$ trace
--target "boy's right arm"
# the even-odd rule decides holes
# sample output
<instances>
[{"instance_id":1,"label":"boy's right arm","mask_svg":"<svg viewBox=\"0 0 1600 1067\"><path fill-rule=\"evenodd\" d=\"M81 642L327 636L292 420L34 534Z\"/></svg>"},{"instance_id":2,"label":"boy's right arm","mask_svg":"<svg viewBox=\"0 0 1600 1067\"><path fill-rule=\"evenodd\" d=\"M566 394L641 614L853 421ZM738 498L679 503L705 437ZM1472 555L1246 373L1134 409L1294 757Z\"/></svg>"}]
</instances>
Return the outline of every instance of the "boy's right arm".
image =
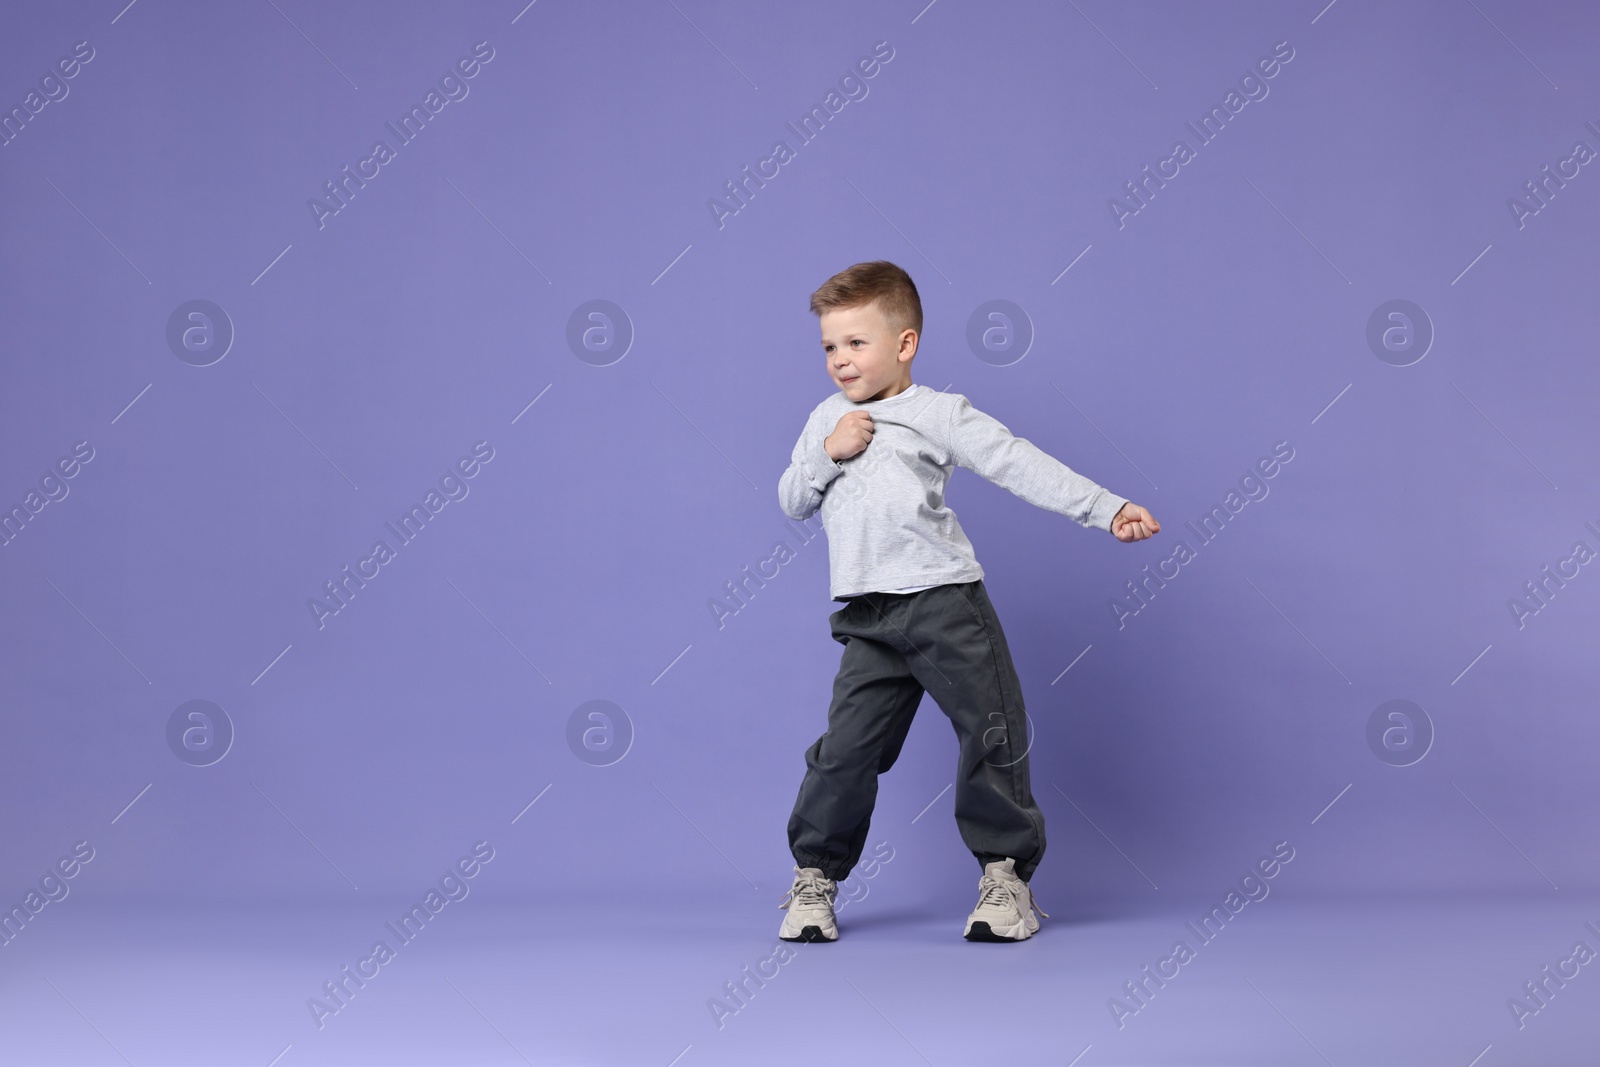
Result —
<instances>
[{"instance_id":1,"label":"boy's right arm","mask_svg":"<svg viewBox=\"0 0 1600 1067\"><path fill-rule=\"evenodd\" d=\"M834 478L843 473L844 468L829 456L823 444L825 436L814 415L808 421L793 449L790 464L780 479L779 488L779 506L789 518L802 521L812 516L819 508L825 491Z\"/></svg>"}]
</instances>

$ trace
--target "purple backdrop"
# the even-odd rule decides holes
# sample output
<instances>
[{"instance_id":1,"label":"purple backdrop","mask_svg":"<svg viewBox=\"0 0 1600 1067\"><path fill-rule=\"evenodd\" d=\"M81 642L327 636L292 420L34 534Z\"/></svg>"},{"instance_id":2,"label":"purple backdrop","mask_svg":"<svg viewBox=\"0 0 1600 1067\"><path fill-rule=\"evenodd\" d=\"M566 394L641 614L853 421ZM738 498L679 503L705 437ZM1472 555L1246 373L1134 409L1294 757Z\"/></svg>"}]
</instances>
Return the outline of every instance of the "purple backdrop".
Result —
<instances>
[{"instance_id":1,"label":"purple backdrop","mask_svg":"<svg viewBox=\"0 0 1600 1067\"><path fill-rule=\"evenodd\" d=\"M3 37L0 475L4 743L0 902L10 908L81 841L71 898L110 904L403 903L481 841L493 849L471 892L510 903L601 893L629 907L670 879L698 897L772 905L791 876L784 829L810 743L822 730L840 648L829 639L826 536L780 514L775 487L807 413L830 389L807 296L831 274L861 259L894 259L918 281L927 318L913 380L959 393L1065 463L1152 510L1163 532L1132 546L1031 506L964 470L949 488L1009 637L1036 732L1029 758L1050 841L1036 884L1046 907L1093 899L1129 909L1214 893L1281 840L1297 850L1278 891L1293 896L1600 889L1593 778L1599 530L1593 319L1600 107L1595 10L1573 4L957 4L533 4L115 3L14 11ZM954 735L930 697L881 792L872 840L892 844L897 884L969 884L978 871L951 818Z\"/></svg>"}]
</instances>

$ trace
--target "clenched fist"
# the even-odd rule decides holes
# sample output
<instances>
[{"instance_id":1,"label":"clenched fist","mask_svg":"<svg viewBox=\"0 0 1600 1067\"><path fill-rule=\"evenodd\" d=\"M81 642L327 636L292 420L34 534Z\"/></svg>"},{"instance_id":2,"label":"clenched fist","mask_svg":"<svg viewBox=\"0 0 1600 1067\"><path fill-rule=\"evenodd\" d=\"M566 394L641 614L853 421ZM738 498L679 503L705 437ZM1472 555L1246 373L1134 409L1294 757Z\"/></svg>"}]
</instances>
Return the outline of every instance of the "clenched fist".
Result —
<instances>
[{"instance_id":1,"label":"clenched fist","mask_svg":"<svg viewBox=\"0 0 1600 1067\"><path fill-rule=\"evenodd\" d=\"M854 456L865 450L873 435L872 419L868 412L859 409L847 412L841 417L834 430L824 441L824 448L828 455L837 462Z\"/></svg>"},{"instance_id":2,"label":"clenched fist","mask_svg":"<svg viewBox=\"0 0 1600 1067\"><path fill-rule=\"evenodd\" d=\"M1129 501L1125 503L1112 520L1111 531L1116 538L1126 543L1147 538L1159 531L1160 525L1146 509Z\"/></svg>"}]
</instances>

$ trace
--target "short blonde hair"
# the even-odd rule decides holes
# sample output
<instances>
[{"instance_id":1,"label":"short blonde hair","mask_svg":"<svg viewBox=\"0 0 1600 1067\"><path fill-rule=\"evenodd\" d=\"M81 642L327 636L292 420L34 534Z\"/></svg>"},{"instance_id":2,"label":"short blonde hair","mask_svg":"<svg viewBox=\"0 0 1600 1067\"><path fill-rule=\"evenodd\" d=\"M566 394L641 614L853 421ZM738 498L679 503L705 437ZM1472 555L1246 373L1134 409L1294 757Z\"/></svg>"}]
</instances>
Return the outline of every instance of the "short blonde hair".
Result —
<instances>
[{"instance_id":1,"label":"short blonde hair","mask_svg":"<svg viewBox=\"0 0 1600 1067\"><path fill-rule=\"evenodd\" d=\"M918 292L908 273L892 262L880 260L858 263L832 276L810 296L810 311L819 316L828 311L865 306L876 302L891 329L896 333L910 327L921 337L923 314Z\"/></svg>"}]
</instances>

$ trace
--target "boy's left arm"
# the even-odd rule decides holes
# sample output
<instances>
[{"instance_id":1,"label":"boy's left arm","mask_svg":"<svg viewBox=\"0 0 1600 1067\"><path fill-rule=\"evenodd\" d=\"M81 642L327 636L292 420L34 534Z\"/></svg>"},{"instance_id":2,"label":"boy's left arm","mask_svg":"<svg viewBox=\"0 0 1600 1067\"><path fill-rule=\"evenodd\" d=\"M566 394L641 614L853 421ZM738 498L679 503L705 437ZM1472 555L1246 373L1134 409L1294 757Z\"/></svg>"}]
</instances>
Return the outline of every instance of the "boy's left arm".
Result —
<instances>
[{"instance_id":1,"label":"boy's left arm","mask_svg":"<svg viewBox=\"0 0 1600 1067\"><path fill-rule=\"evenodd\" d=\"M1001 422L973 407L966 397L960 396L952 410L947 436L953 461L1036 506L1062 514L1083 525L1113 533L1120 540L1132 541L1150 536L1160 527L1146 510L1072 470L1025 439L1013 436Z\"/></svg>"}]
</instances>

